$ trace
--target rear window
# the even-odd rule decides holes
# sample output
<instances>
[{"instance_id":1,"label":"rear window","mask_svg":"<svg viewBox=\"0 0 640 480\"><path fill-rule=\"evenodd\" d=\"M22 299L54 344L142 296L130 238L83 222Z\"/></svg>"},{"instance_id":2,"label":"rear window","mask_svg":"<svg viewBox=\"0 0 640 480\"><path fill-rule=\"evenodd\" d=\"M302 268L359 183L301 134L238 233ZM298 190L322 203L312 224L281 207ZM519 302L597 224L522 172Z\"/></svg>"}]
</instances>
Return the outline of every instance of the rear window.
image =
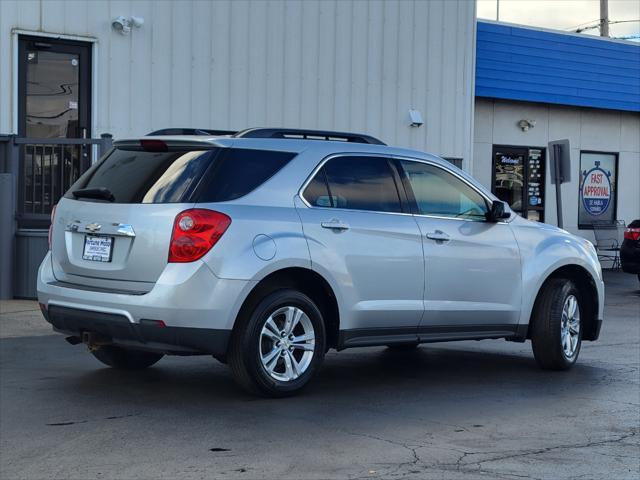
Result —
<instances>
[{"instance_id":1,"label":"rear window","mask_svg":"<svg viewBox=\"0 0 640 480\"><path fill-rule=\"evenodd\" d=\"M86 172L71 188L66 194L66 198L76 198L72 192L84 189L107 189L113 196L113 203L169 203L216 202L236 199L252 191L278 171L296 155L291 153L242 149L171 149L167 152L151 152L134 149L116 148L111 154ZM83 197L78 198L84 201L105 201Z\"/></svg>"}]
</instances>

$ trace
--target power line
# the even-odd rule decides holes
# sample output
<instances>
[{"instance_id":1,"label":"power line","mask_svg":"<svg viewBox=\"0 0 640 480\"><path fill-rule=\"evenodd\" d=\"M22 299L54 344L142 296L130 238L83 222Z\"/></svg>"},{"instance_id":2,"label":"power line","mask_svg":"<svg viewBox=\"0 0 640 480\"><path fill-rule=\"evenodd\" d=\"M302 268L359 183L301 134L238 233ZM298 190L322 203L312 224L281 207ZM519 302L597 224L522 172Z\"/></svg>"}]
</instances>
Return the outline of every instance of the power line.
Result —
<instances>
[{"instance_id":1,"label":"power line","mask_svg":"<svg viewBox=\"0 0 640 480\"><path fill-rule=\"evenodd\" d=\"M640 22L640 19L634 19L632 20L624 20L614 21L610 21L609 24L627 23L638 22Z\"/></svg>"},{"instance_id":2,"label":"power line","mask_svg":"<svg viewBox=\"0 0 640 480\"><path fill-rule=\"evenodd\" d=\"M598 19L597 23L576 29L575 31L576 33L580 33L584 31L593 29L598 28L601 26L601 21L599 20ZM608 21L607 24L610 25L623 23L627 23L640 22L640 19L635 19L631 20Z\"/></svg>"},{"instance_id":3,"label":"power line","mask_svg":"<svg viewBox=\"0 0 640 480\"><path fill-rule=\"evenodd\" d=\"M565 30L573 31L574 30L584 25L588 25L593 23L595 22L599 22L599 19L593 19L593 20L585 22L569 27L565 28Z\"/></svg>"}]
</instances>

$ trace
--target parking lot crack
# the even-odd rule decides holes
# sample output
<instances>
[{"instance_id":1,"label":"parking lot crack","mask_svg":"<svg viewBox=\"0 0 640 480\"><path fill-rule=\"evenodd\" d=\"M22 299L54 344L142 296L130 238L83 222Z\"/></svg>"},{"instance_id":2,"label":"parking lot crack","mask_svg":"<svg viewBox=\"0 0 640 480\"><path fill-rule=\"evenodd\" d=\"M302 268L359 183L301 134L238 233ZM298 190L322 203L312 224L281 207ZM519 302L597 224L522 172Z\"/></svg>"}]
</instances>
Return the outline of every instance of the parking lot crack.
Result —
<instances>
[{"instance_id":1,"label":"parking lot crack","mask_svg":"<svg viewBox=\"0 0 640 480\"><path fill-rule=\"evenodd\" d=\"M351 432L346 432L348 435L366 438L386 443L403 448L411 453L412 459L407 462L402 462L395 464L395 469L391 472L386 473L388 476L393 475L400 471L403 468L407 466L413 466L419 463L420 459L416 450L427 445L413 445L406 443L392 440L368 434Z\"/></svg>"},{"instance_id":2,"label":"parking lot crack","mask_svg":"<svg viewBox=\"0 0 640 480\"><path fill-rule=\"evenodd\" d=\"M557 450L563 450L580 449L623 442L628 439L636 436L637 432L635 430L613 439L607 439L595 441L590 441L585 443L560 445L526 451L521 451L513 453L471 462L462 462L465 458L471 455L484 455L499 452L468 452L463 454L458 460L455 465L458 469L464 466L480 465L492 462L501 461L510 459L543 454Z\"/></svg>"}]
</instances>

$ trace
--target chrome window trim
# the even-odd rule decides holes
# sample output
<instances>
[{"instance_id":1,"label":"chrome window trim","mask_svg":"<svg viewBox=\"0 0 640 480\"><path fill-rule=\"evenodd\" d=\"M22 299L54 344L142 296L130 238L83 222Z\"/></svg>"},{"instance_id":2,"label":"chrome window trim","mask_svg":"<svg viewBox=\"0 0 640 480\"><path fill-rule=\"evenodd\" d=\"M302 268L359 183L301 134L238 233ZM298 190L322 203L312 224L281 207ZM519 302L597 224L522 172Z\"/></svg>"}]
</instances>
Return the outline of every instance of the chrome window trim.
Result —
<instances>
[{"instance_id":1,"label":"chrome window trim","mask_svg":"<svg viewBox=\"0 0 640 480\"><path fill-rule=\"evenodd\" d=\"M460 175L444 166L430 160L394 154L375 153L363 152L343 152L330 154L319 162L307 178L298 191L298 196L308 208L325 210L334 212L338 211L349 212L374 213L381 214L411 216L440 219L445 220L476 222L486 222L486 220L450 217L428 214L396 212L389 212L370 210L349 209L334 207L323 207L311 205L304 196L303 193L311 181L323 166L329 161L335 158L353 156L383 157L381 158L421 162L439 168L453 175L466 184L483 198L490 204L494 201L493 200ZM503 223L507 223L513 218L510 218L505 221L494 222L498 224Z\"/></svg>"},{"instance_id":2,"label":"chrome window trim","mask_svg":"<svg viewBox=\"0 0 640 480\"><path fill-rule=\"evenodd\" d=\"M479 190L471 183L468 180L461 176L456 172L444 166L429 160L415 158L396 155L394 154L392 158L399 160L411 161L428 164L429 165L440 169L454 176L460 180L468 186L482 197L490 204L494 201L483 192Z\"/></svg>"},{"instance_id":3,"label":"chrome window trim","mask_svg":"<svg viewBox=\"0 0 640 480\"><path fill-rule=\"evenodd\" d=\"M359 157L363 156L370 157L378 157L388 159L393 159L392 155L379 153L357 152L344 152L331 154L324 158L320 162L312 171L301 187L298 191L298 195L307 207L317 209L324 209L334 211L338 210L343 211L365 212L374 213L405 215L411 215L410 213L398 212L389 212L373 210L365 210L330 207L320 207L311 205L304 196L303 193L311 181L317 174L322 167L329 161L335 158L344 157ZM398 191L398 203L402 205L402 200ZM394 184L396 183L394 179Z\"/></svg>"}]
</instances>

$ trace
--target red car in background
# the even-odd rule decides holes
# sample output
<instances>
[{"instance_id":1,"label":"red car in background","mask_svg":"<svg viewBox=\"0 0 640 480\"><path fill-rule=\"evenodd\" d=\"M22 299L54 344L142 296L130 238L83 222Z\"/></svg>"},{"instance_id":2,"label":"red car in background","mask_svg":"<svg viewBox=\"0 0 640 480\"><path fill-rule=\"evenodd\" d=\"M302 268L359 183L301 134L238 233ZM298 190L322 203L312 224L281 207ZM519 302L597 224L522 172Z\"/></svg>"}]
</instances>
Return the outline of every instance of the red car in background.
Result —
<instances>
[{"instance_id":1,"label":"red car in background","mask_svg":"<svg viewBox=\"0 0 640 480\"><path fill-rule=\"evenodd\" d=\"M630 223L627 227L624 233L624 239L620 249L620 257L622 269L625 272L633 274L637 274L640 282L640 218Z\"/></svg>"}]
</instances>

